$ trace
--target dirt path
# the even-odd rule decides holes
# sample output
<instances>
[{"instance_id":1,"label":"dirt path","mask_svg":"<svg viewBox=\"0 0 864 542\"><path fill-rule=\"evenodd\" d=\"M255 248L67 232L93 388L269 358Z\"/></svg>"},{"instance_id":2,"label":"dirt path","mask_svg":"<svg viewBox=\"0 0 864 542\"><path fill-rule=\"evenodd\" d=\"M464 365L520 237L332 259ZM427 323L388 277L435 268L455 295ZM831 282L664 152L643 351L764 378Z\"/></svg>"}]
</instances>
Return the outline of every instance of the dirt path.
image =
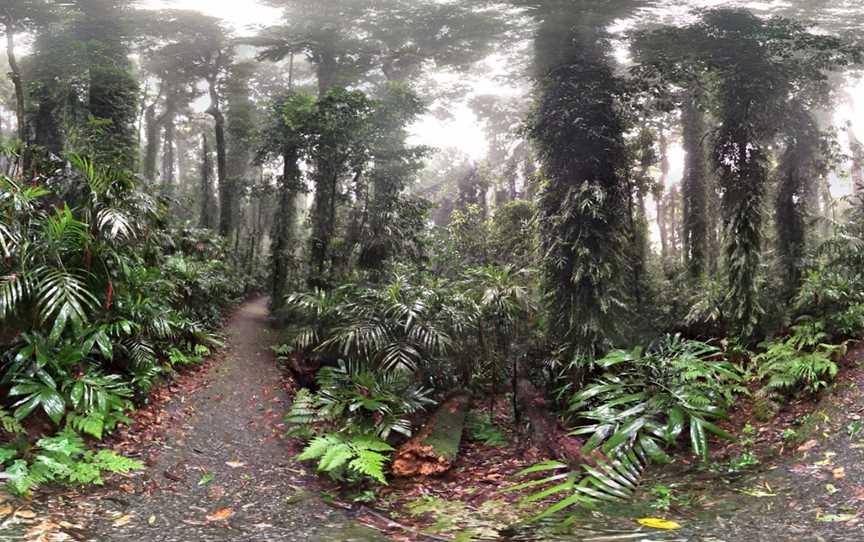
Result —
<instances>
[{"instance_id":1,"label":"dirt path","mask_svg":"<svg viewBox=\"0 0 864 542\"><path fill-rule=\"evenodd\" d=\"M178 406L184 414L165 437L164 447L154 465L134 481L139 488L129 493L116 491L79 499L92 509L94 519L85 529L89 539L102 541L175 542L220 541L365 541L380 540L374 533L356 525L344 514L324 504L314 492L315 481L290 458L293 452L280 435L285 431L278 426L290 400L281 385L281 376L269 349L276 336L267 326L266 300L258 299L243 306L234 314L225 331L228 349L222 361L212 367L206 377L211 381L188 397L180 397Z\"/></svg>"}]
</instances>

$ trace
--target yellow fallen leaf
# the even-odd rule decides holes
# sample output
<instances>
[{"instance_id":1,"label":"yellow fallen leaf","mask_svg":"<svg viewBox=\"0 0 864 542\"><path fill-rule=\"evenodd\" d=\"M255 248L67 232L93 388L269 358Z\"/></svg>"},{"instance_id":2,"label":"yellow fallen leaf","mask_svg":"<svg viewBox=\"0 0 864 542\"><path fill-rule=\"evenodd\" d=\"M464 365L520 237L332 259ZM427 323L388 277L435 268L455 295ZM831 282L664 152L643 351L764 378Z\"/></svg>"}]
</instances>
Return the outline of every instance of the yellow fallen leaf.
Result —
<instances>
[{"instance_id":1,"label":"yellow fallen leaf","mask_svg":"<svg viewBox=\"0 0 864 542\"><path fill-rule=\"evenodd\" d=\"M1 507L0 508L0 517L4 517L9 515L12 514L12 507L8 504Z\"/></svg>"},{"instance_id":2,"label":"yellow fallen leaf","mask_svg":"<svg viewBox=\"0 0 864 542\"><path fill-rule=\"evenodd\" d=\"M128 514L121 516L114 519L113 524L114 527L121 527L126 525L130 523L133 518L133 514Z\"/></svg>"},{"instance_id":3,"label":"yellow fallen leaf","mask_svg":"<svg viewBox=\"0 0 864 542\"><path fill-rule=\"evenodd\" d=\"M207 521L222 521L227 519L233 515L233 510L229 508L223 508L212 513L206 516Z\"/></svg>"},{"instance_id":4,"label":"yellow fallen leaf","mask_svg":"<svg viewBox=\"0 0 864 542\"><path fill-rule=\"evenodd\" d=\"M156 521L156 517L155 515L151 515L148 519L148 524L150 525L154 525Z\"/></svg>"},{"instance_id":5,"label":"yellow fallen leaf","mask_svg":"<svg viewBox=\"0 0 864 542\"><path fill-rule=\"evenodd\" d=\"M843 467L839 467L832 470L832 473L835 479L843 479L845 476L845 468Z\"/></svg>"},{"instance_id":6,"label":"yellow fallen leaf","mask_svg":"<svg viewBox=\"0 0 864 542\"><path fill-rule=\"evenodd\" d=\"M31 510L27 509L21 509L16 511L14 515L17 517L25 519L32 519L36 517L36 513Z\"/></svg>"},{"instance_id":7,"label":"yellow fallen leaf","mask_svg":"<svg viewBox=\"0 0 864 542\"><path fill-rule=\"evenodd\" d=\"M244 467L245 463L238 461L228 461L227 460L226 465L232 468L237 468Z\"/></svg>"},{"instance_id":8,"label":"yellow fallen leaf","mask_svg":"<svg viewBox=\"0 0 864 542\"><path fill-rule=\"evenodd\" d=\"M669 530L679 529L681 525L673 521L657 518L641 518L637 520L639 524L648 527L656 529Z\"/></svg>"}]
</instances>

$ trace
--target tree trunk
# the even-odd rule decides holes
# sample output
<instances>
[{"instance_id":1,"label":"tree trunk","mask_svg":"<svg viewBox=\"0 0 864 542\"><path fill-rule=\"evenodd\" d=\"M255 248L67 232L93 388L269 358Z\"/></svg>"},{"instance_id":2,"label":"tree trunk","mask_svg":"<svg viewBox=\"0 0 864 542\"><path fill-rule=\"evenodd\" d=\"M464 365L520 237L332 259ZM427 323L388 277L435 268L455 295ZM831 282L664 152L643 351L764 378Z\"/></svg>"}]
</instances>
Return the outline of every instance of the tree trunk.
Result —
<instances>
[{"instance_id":1,"label":"tree trunk","mask_svg":"<svg viewBox=\"0 0 864 542\"><path fill-rule=\"evenodd\" d=\"M224 237L229 237L234 230L233 215L233 201L235 196L232 184L227 177L226 139L225 132L225 117L221 110L215 75L207 78L211 103L207 113L213 117L216 143L217 167L217 182L218 186L220 215L219 220L219 233Z\"/></svg>"},{"instance_id":2,"label":"tree trunk","mask_svg":"<svg viewBox=\"0 0 864 542\"><path fill-rule=\"evenodd\" d=\"M852 160L851 173L852 195L857 198L864 190L864 147L855 134L850 125L847 130Z\"/></svg>"},{"instance_id":3,"label":"tree trunk","mask_svg":"<svg viewBox=\"0 0 864 542\"><path fill-rule=\"evenodd\" d=\"M156 179L157 157L159 150L159 123L157 122L155 109L157 104L153 103L146 108L144 118L146 141L145 154L143 164L143 175L146 180L152 182Z\"/></svg>"},{"instance_id":4,"label":"tree trunk","mask_svg":"<svg viewBox=\"0 0 864 542\"><path fill-rule=\"evenodd\" d=\"M568 435L566 431L560 428L554 415L550 414L545 397L527 378L521 377L516 381L516 401L520 413L530 424L529 439L542 453L576 467L582 464L595 464L592 457L586 457L581 451L584 443L581 439Z\"/></svg>"},{"instance_id":5,"label":"tree trunk","mask_svg":"<svg viewBox=\"0 0 864 542\"><path fill-rule=\"evenodd\" d=\"M212 215L213 205L212 170L212 165L210 159L210 150L206 134L202 134L202 154L201 177L201 206L199 220L199 227L207 229L212 228L214 223Z\"/></svg>"},{"instance_id":6,"label":"tree trunk","mask_svg":"<svg viewBox=\"0 0 864 542\"><path fill-rule=\"evenodd\" d=\"M27 135L25 115L25 97L23 81L15 53L14 29L11 21L6 21L6 31L7 45L6 49L8 61L10 68L10 77L14 87L16 103L16 110L17 132L19 140L23 143L27 142Z\"/></svg>"},{"instance_id":7,"label":"tree trunk","mask_svg":"<svg viewBox=\"0 0 864 542\"><path fill-rule=\"evenodd\" d=\"M683 247L684 257L691 278L696 279L706 271L707 243L707 197L705 179L705 157L702 142L705 131L705 123L703 114L699 107L700 96L696 90L685 97L682 115L683 139L686 153L684 179L682 185L683 213Z\"/></svg>"},{"instance_id":8,"label":"tree trunk","mask_svg":"<svg viewBox=\"0 0 864 542\"><path fill-rule=\"evenodd\" d=\"M661 128L659 135L661 177L658 183L656 183L653 196L655 200L657 219L660 236L662 260L665 262L669 254L668 232L666 218L666 211L664 203L665 190L670 170L670 165L668 151L668 140L664 130Z\"/></svg>"},{"instance_id":9,"label":"tree trunk","mask_svg":"<svg viewBox=\"0 0 864 542\"><path fill-rule=\"evenodd\" d=\"M162 184L162 192L169 197L173 196L176 182L175 167L176 157L175 150L176 126L173 115L169 115L164 126L163 151Z\"/></svg>"},{"instance_id":10,"label":"tree trunk","mask_svg":"<svg viewBox=\"0 0 864 542\"><path fill-rule=\"evenodd\" d=\"M273 244L271 250L272 279L271 302L273 309L282 308L289 280L290 265L293 258L295 237L294 232L300 172L298 165L298 149L290 148L283 151L283 172L279 187L279 205L277 210L273 228Z\"/></svg>"},{"instance_id":11,"label":"tree trunk","mask_svg":"<svg viewBox=\"0 0 864 542\"><path fill-rule=\"evenodd\" d=\"M466 393L456 393L443 403L427 422L420 432L396 450L392 467L392 471L395 476L406 477L418 475L433 475L448 471L457 457L465 423L465 418L470 402L470 396Z\"/></svg>"}]
</instances>

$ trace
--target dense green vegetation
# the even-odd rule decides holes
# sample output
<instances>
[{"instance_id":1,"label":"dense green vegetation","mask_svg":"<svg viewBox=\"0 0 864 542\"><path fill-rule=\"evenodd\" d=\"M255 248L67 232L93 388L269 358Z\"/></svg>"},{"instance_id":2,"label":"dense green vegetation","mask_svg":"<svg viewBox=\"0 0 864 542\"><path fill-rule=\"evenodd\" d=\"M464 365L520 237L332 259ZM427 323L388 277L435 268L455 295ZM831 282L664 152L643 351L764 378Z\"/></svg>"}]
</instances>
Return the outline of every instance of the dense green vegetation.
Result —
<instances>
[{"instance_id":1,"label":"dense green vegetation","mask_svg":"<svg viewBox=\"0 0 864 542\"><path fill-rule=\"evenodd\" d=\"M0 377L3 469L11 491L24 495L45 482L100 483L102 473L143 468L99 445L159 385L214 352L223 315L246 295L268 294L273 322L285 336L275 355L300 386L286 420L306 448L297 458L367 497L410 462L451 466L463 432L494 446L508 445L503 433L536 445L549 460L526 470L515 490L545 504L539 517L633 495L645 466L688 454L706 460L715 441L736 439L725 424L729 411L748 400L757 416L771 418L792 398L821 393L838 377L847 348L864 333L864 211L861 149L850 123L844 137L834 117L843 90L853 88L864 51L842 28L734 8L694 11L690 20L645 26L645 2L525 0L471 2L335 0L266 2L284 11L284 23L242 37L217 18L187 11L142 9L124 0L82 0L74 3L26 0L0 12L11 86L0 86ZM415 128L464 102L486 132L488 148L482 161L419 143ZM520 77L522 95L485 94L447 82L468 76L490 58L503 59ZM453 409L453 429L435 432L436 407ZM626 35L614 29L623 19L633 23ZM679 183L671 177L675 159L683 170Z\"/></svg>"}]
</instances>

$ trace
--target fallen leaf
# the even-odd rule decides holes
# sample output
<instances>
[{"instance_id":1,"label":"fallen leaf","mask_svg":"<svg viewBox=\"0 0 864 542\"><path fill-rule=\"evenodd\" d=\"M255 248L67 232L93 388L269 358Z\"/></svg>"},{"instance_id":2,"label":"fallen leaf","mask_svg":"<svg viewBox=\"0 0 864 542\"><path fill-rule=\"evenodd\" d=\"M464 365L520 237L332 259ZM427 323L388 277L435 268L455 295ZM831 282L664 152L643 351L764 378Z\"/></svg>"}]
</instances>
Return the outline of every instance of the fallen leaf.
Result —
<instances>
[{"instance_id":1,"label":"fallen leaf","mask_svg":"<svg viewBox=\"0 0 864 542\"><path fill-rule=\"evenodd\" d=\"M214 479L214 475L213 474L208 472L204 474L201 478L198 483L199 486L205 485L209 483Z\"/></svg>"},{"instance_id":2,"label":"fallen leaf","mask_svg":"<svg viewBox=\"0 0 864 542\"><path fill-rule=\"evenodd\" d=\"M240 468L245 466L245 463L238 461L228 461L224 464L232 468Z\"/></svg>"},{"instance_id":3,"label":"fallen leaf","mask_svg":"<svg viewBox=\"0 0 864 542\"><path fill-rule=\"evenodd\" d=\"M25 519L32 519L36 517L36 513L31 510L27 509L21 509L16 511L14 515L17 517Z\"/></svg>"},{"instance_id":4,"label":"fallen leaf","mask_svg":"<svg viewBox=\"0 0 864 542\"><path fill-rule=\"evenodd\" d=\"M155 515L151 515L148 519L148 524L150 525L154 525L156 521L156 517Z\"/></svg>"},{"instance_id":5,"label":"fallen leaf","mask_svg":"<svg viewBox=\"0 0 864 542\"><path fill-rule=\"evenodd\" d=\"M114 527L121 527L126 525L130 523L133 518L133 514L128 514L121 516L114 519L113 524Z\"/></svg>"},{"instance_id":6,"label":"fallen leaf","mask_svg":"<svg viewBox=\"0 0 864 542\"><path fill-rule=\"evenodd\" d=\"M856 518L856 514L828 514L826 515L820 515L816 517L817 521L824 522L842 522L851 520Z\"/></svg>"},{"instance_id":7,"label":"fallen leaf","mask_svg":"<svg viewBox=\"0 0 864 542\"><path fill-rule=\"evenodd\" d=\"M845 478L845 468L843 467L839 467L832 470L832 473L835 479L841 479Z\"/></svg>"},{"instance_id":8,"label":"fallen leaf","mask_svg":"<svg viewBox=\"0 0 864 542\"><path fill-rule=\"evenodd\" d=\"M678 529L682 526L676 522L658 518L641 518L637 520L639 524L653 529L670 530Z\"/></svg>"},{"instance_id":9,"label":"fallen leaf","mask_svg":"<svg viewBox=\"0 0 864 542\"><path fill-rule=\"evenodd\" d=\"M1 507L0 508L0 517L4 517L10 515L12 512L12 507L8 504Z\"/></svg>"},{"instance_id":10,"label":"fallen leaf","mask_svg":"<svg viewBox=\"0 0 864 542\"><path fill-rule=\"evenodd\" d=\"M803 452L808 451L815 447L818 443L817 439L812 439L803 444L797 448L797 450Z\"/></svg>"},{"instance_id":11,"label":"fallen leaf","mask_svg":"<svg viewBox=\"0 0 864 542\"><path fill-rule=\"evenodd\" d=\"M839 491L834 485L829 483L830 484L826 484L826 491L829 495L833 495Z\"/></svg>"},{"instance_id":12,"label":"fallen leaf","mask_svg":"<svg viewBox=\"0 0 864 542\"><path fill-rule=\"evenodd\" d=\"M224 508L207 515L206 518L209 521L223 521L227 519L233 515L233 510L229 508Z\"/></svg>"}]
</instances>

